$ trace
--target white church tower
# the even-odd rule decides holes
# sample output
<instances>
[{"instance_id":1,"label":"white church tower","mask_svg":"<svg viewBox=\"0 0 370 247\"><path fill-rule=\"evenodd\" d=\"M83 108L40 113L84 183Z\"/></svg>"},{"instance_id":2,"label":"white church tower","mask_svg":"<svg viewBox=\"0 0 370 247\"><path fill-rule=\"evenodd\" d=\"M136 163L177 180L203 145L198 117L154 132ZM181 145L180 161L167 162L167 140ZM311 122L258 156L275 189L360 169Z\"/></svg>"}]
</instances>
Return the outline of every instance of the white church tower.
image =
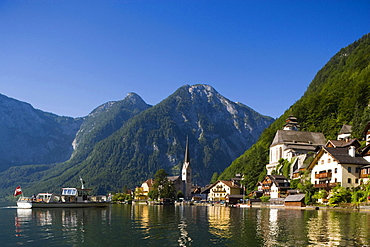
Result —
<instances>
[{"instance_id":1,"label":"white church tower","mask_svg":"<svg viewBox=\"0 0 370 247\"><path fill-rule=\"evenodd\" d=\"M192 171L190 165L190 159L188 141L188 137L186 141L186 146L184 163L182 169L182 173L181 178L182 176L183 190L184 197L186 200L190 200L191 199L191 195L192 177Z\"/></svg>"}]
</instances>

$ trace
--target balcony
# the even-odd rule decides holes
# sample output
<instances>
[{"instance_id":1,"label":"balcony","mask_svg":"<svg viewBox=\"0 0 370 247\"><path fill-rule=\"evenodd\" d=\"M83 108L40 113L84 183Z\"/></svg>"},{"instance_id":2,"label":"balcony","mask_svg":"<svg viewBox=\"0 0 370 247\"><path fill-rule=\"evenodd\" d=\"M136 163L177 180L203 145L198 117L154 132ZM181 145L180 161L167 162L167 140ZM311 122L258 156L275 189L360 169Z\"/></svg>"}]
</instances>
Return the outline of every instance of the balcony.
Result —
<instances>
[{"instance_id":1,"label":"balcony","mask_svg":"<svg viewBox=\"0 0 370 247\"><path fill-rule=\"evenodd\" d=\"M361 173L360 176L360 178L370 178L370 174L365 174Z\"/></svg>"},{"instance_id":2,"label":"balcony","mask_svg":"<svg viewBox=\"0 0 370 247\"><path fill-rule=\"evenodd\" d=\"M326 173L321 173L315 174L315 179L316 179L331 178L332 176L332 172L324 172Z\"/></svg>"},{"instance_id":3,"label":"balcony","mask_svg":"<svg viewBox=\"0 0 370 247\"><path fill-rule=\"evenodd\" d=\"M321 184L315 184L314 187L317 188L330 188L334 187L339 184L340 186L340 183L323 183Z\"/></svg>"},{"instance_id":4,"label":"balcony","mask_svg":"<svg viewBox=\"0 0 370 247\"><path fill-rule=\"evenodd\" d=\"M213 191L213 193L226 193L226 190L224 189L215 189L211 191Z\"/></svg>"}]
</instances>

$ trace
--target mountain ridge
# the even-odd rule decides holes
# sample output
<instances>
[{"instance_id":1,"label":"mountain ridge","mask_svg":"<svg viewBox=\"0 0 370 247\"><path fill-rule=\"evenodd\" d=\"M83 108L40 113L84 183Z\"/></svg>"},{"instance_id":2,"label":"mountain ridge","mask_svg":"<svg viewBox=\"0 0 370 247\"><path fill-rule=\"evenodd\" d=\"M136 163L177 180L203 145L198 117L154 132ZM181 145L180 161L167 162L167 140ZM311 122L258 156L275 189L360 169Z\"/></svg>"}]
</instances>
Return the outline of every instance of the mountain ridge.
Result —
<instances>
[{"instance_id":1,"label":"mountain ridge","mask_svg":"<svg viewBox=\"0 0 370 247\"><path fill-rule=\"evenodd\" d=\"M73 141L74 150L70 159L62 163L53 165L24 166L21 171L22 175L17 177L15 169L10 169L0 174L0 178L12 177L13 182L18 180L25 181L26 190L36 192L41 189L47 191L69 184L77 184L79 176L86 177L87 185L102 193L109 191L116 191L125 186L134 187L153 175L160 168L166 168L170 174L178 175L183 159L186 137L189 136L189 140L193 145L191 153L195 174L196 183L203 184L209 182L214 171L220 172L257 139L259 133L273 121L272 117L263 116L243 104L233 102L220 95L215 89L208 85L197 84L192 86L184 85L155 106L148 105L136 93L129 93L124 100L105 103L97 107L87 116L83 118L83 122ZM10 186L8 182L2 181L0 187Z\"/></svg>"}]
</instances>

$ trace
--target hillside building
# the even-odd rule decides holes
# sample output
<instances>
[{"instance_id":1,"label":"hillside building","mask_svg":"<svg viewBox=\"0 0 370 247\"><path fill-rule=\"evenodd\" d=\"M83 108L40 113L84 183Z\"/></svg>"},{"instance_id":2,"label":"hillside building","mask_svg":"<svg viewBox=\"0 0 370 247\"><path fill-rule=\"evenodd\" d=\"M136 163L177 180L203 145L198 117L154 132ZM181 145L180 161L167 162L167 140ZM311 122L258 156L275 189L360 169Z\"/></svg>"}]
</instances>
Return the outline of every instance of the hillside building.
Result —
<instances>
[{"instance_id":1,"label":"hillside building","mask_svg":"<svg viewBox=\"0 0 370 247\"><path fill-rule=\"evenodd\" d=\"M278 173L280 171L277 171L280 159L285 159L292 162L295 157L295 164L292 165L292 170L289 174L293 174L293 171L299 169L303 165L303 161L308 157L307 154L316 152L320 147L325 145L326 141L324 136L322 133L314 132L309 132L299 131L300 127L298 124L297 119L293 116L289 116L286 120L286 122L282 130L277 131L273 140L272 144L270 145L269 162L266 166L267 171L267 175L272 175L274 171Z\"/></svg>"},{"instance_id":2,"label":"hillside building","mask_svg":"<svg viewBox=\"0 0 370 247\"><path fill-rule=\"evenodd\" d=\"M338 148L332 147L322 147L314 159L310 164L307 169L311 171L311 182L315 188L320 188L324 189L329 190L333 187L339 184L343 187L354 187L360 185L360 176L361 168L366 167L370 165L370 163L358 154L354 145L349 147Z\"/></svg>"}]
</instances>

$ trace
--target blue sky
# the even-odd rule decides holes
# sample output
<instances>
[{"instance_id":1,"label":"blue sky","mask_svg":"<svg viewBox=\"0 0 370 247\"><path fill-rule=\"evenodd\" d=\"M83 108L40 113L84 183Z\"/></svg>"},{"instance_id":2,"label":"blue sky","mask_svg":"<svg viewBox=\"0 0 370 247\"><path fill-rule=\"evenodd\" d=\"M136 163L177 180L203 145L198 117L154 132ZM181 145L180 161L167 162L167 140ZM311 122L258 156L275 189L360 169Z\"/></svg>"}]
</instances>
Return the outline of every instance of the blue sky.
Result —
<instances>
[{"instance_id":1,"label":"blue sky","mask_svg":"<svg viewBox=\"0 0 370 247\"><path fill-rule=\"evenodd\" d=\"M197 0L172 0L72 1L40 0L34 1L0 0L0 93L32 104L35 108L61 115L77 117L85 116L99 105L109 101L121 100L130 92L135 92L149 104L157 104L185 84L207 84L213 86L220 94L233 101L239 101L265 115L278 117L301 97L316 74L334 54L344 47L357 40L370 31L370 0L344 1L301 1Z\"/></svg>"}]
</instances>

